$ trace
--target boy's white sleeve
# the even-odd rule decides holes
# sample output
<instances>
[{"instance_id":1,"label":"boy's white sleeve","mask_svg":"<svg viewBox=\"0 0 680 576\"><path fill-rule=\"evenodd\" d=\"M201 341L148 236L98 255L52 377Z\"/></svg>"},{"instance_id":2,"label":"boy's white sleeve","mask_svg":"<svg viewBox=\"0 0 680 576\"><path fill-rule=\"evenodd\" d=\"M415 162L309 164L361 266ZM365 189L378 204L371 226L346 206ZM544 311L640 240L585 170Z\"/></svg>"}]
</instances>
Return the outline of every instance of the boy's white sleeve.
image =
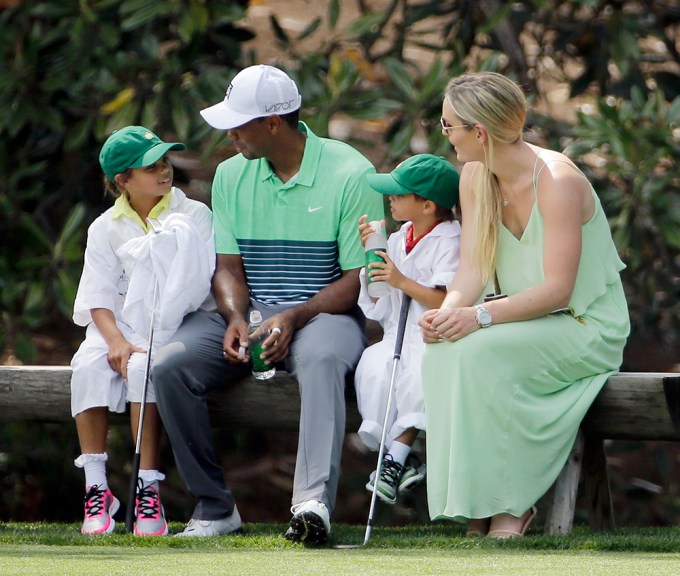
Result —
<instances>
[{"instance_id":1,"label":"boy's white sleeve","mask_svg":"<svg viewBox=\"0 0 680 576\"><path fill-rule=\"evenodd\" d=\"M368 292L366 277L366 269L364 266L360 271L359 277L360 281L360 291L358 300L358 304L365 316L369 319L375 320L381 323L384 317L384 313L383 306L379 306L380 302L384 300L389 300L389 297L382 297L375 303Z\"/></svg>"},{"instance_id":2,"label":"boy's white sleeve","mask_svg":"<svg viewBox=\"0 0 680 576\"><path fill-rule=\"evenodd\" d=\"M394 289L390 287L387 293L374 302L369 295L364 283L361 289L358 303L367 319L375 320L384 328L390 316L392 307L391 300L391 295Z\"/></svg>"},{"instance_id":3,"label":"boy's white sleeve","mask_svg":"<svg viewBox=\"0 0 680 576\"><path fill-rule=\"evenodd\" d=\"M429 288L442 287L448 287L455 275L457 269L460 263L460 233L452 237L445 236L439 237L430 263L431 265L426 274L417 279L418 283Z\"/></svg>"}]
</instances>

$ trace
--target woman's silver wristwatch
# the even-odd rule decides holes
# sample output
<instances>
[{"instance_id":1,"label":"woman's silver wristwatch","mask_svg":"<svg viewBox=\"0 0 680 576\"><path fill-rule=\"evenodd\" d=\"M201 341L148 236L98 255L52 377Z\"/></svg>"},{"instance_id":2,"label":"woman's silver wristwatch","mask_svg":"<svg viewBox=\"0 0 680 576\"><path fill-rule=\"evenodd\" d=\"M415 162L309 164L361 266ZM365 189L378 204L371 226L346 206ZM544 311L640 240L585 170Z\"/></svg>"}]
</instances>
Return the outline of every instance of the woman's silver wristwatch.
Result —
<instances>
[{"instance_id":1,"label":"woman's silver wristwatch","mask_svg":"<svg viewBox=\"0 0 680 576\"><path fill-rule=\"evenodd\" d=\"M492 325L492 317L489 311L482 305L476 305L475 307L476 313L475 318L477 322L481 328L486 328Z\"/></svg>"}]
</instances>

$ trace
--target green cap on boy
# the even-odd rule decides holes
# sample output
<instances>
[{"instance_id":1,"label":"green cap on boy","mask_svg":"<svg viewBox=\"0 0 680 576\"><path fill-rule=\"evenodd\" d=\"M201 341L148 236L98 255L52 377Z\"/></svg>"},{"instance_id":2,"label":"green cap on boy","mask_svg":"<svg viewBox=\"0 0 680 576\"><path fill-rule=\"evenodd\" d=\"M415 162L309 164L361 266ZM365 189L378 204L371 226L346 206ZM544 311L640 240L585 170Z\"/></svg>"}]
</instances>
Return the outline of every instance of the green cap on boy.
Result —
<instances>
[{"instance_id":1,"label":"green cap on boy","mask_svg":"<svg viewBox=\"0 0 680 576\"><path fill-rule=\"evenodd\" d=\"M458 202L459 194L459 175L453 165L444 158L430 154L417 154L403 161L391 173L373 174L366 175L368 183L374 190L387 195L396 195L415 194L423 198L428 199L445 208L450 209Z\"/></svg>"}]
</instances>

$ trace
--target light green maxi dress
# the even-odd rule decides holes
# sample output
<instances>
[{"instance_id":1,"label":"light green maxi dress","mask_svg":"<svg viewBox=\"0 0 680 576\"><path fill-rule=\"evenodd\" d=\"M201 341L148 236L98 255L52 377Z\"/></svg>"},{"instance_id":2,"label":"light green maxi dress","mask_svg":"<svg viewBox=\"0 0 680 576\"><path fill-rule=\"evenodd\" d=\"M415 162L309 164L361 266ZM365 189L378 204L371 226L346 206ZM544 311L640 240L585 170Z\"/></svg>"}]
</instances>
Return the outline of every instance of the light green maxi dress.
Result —
<instances>
[{"instance_id":1,"label":"light green maxi dress","mask_svg":"<svg viewBox=\"0 0 680 576\"><path fill-rule=\"evenodd\" d=\"M624 267L617 253L604 212L593 189L596 208L592 219L583 226L582 254L570 306L575 315L556 314L528 321L500 324L478 330L460 340L427 345L422 362L427 427L428 503L431 518L457 520L489 517L504 511L520 517L550 488L567 459L582 419L608 377L618 370L631 324L619 273ZM518 239L502 225L496 266L501 291L511 295L543 281L543 220L536 202L522 238Z\"/></svg>"}]
</instances>

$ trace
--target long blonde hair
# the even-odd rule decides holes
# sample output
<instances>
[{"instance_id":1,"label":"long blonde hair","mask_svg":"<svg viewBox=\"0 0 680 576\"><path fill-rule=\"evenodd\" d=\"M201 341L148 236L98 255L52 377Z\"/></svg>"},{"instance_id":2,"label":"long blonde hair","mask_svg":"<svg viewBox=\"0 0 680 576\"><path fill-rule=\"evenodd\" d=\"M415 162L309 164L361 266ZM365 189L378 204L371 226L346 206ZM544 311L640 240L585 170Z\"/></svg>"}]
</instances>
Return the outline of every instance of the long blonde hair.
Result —
<instances>
[{"instance_id":1,"label":"long blonde hair","mask_svg":"<svg viewBox=\"0 0 680 576\"><path fill-rule=\"evenodd\" d=\"M463 75L450 80L446 89L445 98L463 124L470 126L481 124L486 128L488 139L484 148L486 163L474 172L472 185L475 209L474 226L474 253L479 266L483 281L487 282L493 276L502 214L502 199L497 178L489 168L493 166L494 142L511 143L520 139L527 112L527 104L523 92L516 83L500 74L492 72L481 72Z\"/></svg>"}]
</instances>

